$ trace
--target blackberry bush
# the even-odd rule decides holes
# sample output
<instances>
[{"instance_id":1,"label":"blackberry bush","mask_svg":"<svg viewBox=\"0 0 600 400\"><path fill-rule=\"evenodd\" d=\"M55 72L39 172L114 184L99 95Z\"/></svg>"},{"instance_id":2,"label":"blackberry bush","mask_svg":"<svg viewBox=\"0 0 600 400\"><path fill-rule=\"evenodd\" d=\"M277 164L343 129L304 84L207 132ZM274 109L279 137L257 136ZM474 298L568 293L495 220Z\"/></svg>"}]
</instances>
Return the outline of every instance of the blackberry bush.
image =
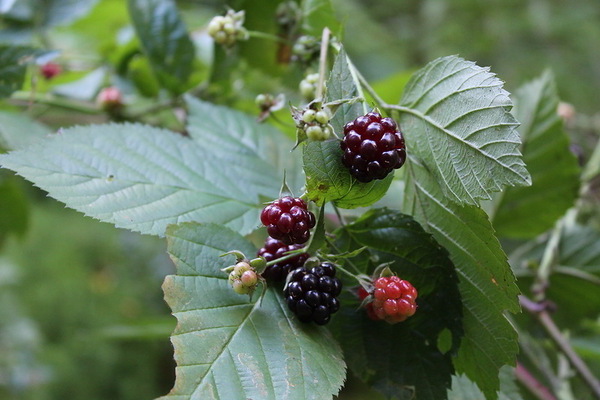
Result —
<instances>
[{"instance_id":1,"label":"blackberry bush","mask_svg":"<svg viewBox=\"0 0 600 400\"><path fill-rule=\"evenodd\" d=\"M337 297L341 293L342 285L341 281L335 277L336 273L336 268L334 264L328 262L324 262L310 269L303 267L298 268L290 272L288 282L284 290L284 294L289 309L303 322L314 322L319 325L326 325L330 320L332 314L338 311L340 307L340 303Z\"/></svg>"},{"instance_id":2,"label":"blackberry bush","mask_svg":"<svg viewBox=\"0 0 600 400\"><path fill-rule=\"evenodd\" d=\"M390 118L384 118L377 112L370 112L365 115L359 117L345 125L343 131L344 137L340 144L343 153L342 162L350 171L351 175L361 182L365 183L377 179L383 179L394 169L400 168L406 160L406 150L403 136L394 120Z\"/></svg>"}]
</instances>

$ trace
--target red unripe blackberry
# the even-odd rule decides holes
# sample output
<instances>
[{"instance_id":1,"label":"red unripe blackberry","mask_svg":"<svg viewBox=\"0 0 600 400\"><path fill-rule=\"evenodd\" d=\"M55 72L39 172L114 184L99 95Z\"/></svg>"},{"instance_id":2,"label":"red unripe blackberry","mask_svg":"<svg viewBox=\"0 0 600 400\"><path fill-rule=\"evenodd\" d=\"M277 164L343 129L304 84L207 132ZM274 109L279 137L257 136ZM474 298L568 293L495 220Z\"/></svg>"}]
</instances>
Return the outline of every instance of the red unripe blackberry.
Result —
<instances>
[{"instance_id":1,"label":"red unripe blackberry","mask_svg":"<svg viewBox=\"0 0 600 400\"><path fill-rule=\"evenodd\" d=\"M403 136L394 120L390 118L383 118L378 112L370 112L344 125L344 137L340 144L343 153L342 160L343 164L350 170L351 175L359 181L365 183L377 179L383 179L394 169L400 168L406 160L406 150Z\"/></svg>"},{"instance_id":2,"label":"red unripe blackberry","mask_svg":"<svg viewBox=\"0 0 600 400\"><path fill-rule=\"evenodd\" d=\"M40 71L46 80L49 80L61 73L61 66L53 62L48 62L40 67Z\"/></svg>"},{"instance_id":3,"label":"red unripe blackberry","mask_svg":"<svg viewBox=\"0 0 600 400\"><path fill-rule=\"evenodd\" d=\"M288 284L284 290L284 294L289 309L303 322L315 322L316 324L323 325L329 322L332 314L338 311L340 307L340 303L337 297L341 292L342 284L340 280L335 277L336 269L332 263L324 262L318 266L308 269L304 267L300 267L290 272Z\"/></svg>"},{"instance_id":4,"label":"red unripe blackberry","mask_svg":"<svg viewBox=\"0 0 600 400\"><path fill-rule=\"evenodd\" d=\"M389 323L393 324L404 321L415 313L417 308L416 299L418 294L416 289L408 281L403 280L396 276L380 277L375 281L373 293L371 293L373 300L365 305L368 317L374 320L384 320ZM362 287L358 290L357 294L362 301L370 294Z\"/></svg>"},{"instance_id":5,"label":"red unripe blackberry","mask_svg":"<svg viewBox=\"0 0 600 400\"><path fill-rule=\"evenodd\" d=\"M309 255L308 253L301 253L282 262L273 265L267 266L262 275L266 280L273 281L283 281L289 272L294 269L303 266L304 262L308 259ZM287 245L280 241L270 237L268 237L265 242L264 246L258 251L257 255L265 258L268 262L285 256L287 252L302 248L303 246L299 244Z\"/></svg>"},{"instance_id":6,"label":"red unripe blackberry","mask_svg":"<svg viewBox=\"0 0 600 400\"><path fill-rule=\"evenodd\" d=\"M273 202L262 210L260 218L262 223L267 227L267 231L270 237L279 240L288 245L293 244L302 244L308 241L310 234L310 229L315 226L315 217L313 213L308 211L306 203L302 199L285 196Z\"/></svg>"}]
</instances>

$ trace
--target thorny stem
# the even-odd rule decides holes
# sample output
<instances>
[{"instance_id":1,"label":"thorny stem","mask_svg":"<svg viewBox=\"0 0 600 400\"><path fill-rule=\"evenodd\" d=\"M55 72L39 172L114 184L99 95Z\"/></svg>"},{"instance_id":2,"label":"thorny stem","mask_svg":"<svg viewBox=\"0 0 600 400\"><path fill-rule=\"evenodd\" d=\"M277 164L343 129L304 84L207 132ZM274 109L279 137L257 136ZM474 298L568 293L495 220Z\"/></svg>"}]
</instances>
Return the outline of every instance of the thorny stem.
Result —
<instances>
[{"instance_id":1,"label":"thorny stem","mask_svg":"<svg viewBox=\"0 0 600 400\"><path fill-rule=\"evenodd\" d=\"M324 87L325 77L327 65L327 53L329 45L329 41L331 32L328 28L324 28L322 35L320 52L319 65L319 80L316 93L316 99L322 99L324 92Z\"/></svg>"},{"instance_id":2,"label":"thorny stem","mask_svg":"<svg viewBox=\"0 0 600 400\"><path fill-rule=\"evenodd\" d=\"M592 373L585 363L573 349L568 341L562 334L543 304L531 300L524 296L519 297L522 307L536 317L542 326L556 344L569 360L571 364L580 375L591 390L596 398L600 400L600 383Z\"/></svg>"},{"instance_id":3,"label":"thorny stem","mask_svg":"<svg viewBox=\"0 0 600 400\"><path fill-rule=\"evenodd\" d=\"M522 384L534 395L540 400L557 400L555 396L550 392L550 390L541 383L521 364L517 363L515 370L515 375L517 380Z\"/></svg>"}]
</instances>

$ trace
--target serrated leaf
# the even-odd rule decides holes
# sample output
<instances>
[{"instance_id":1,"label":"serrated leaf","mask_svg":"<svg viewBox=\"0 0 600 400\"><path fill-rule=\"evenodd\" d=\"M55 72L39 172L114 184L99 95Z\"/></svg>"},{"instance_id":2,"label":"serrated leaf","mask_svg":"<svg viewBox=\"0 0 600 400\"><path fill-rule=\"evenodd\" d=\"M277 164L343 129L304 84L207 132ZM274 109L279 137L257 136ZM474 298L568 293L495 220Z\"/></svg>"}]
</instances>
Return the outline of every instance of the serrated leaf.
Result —
<instances>
[{"instance_id":1,"label":"serrated leaf","mask_svg":"<svg viewBox=\"0 0 600 400\"><path fill-rule=\"evenodd\" d=\"M356 77L353 73L351 62L342 48L336 58L328 80L327 79L325 102L328 103L343 99L363 98L359 83ZM336 111L330 122L336 132L340 133L343 132L343 126L348 122L368 112L366 105L364 102L355 102L342 104Z\"/></svg>"},{"instance_id":2,"label":"serrated leaf","mask_svg":"<svg viewBox=\"0 0 600 400\"><path fill-rule=\"evenodd\" d=\"M498 194L494 200L493 206L496 211L493 220L494 226L500 236L519 238L532 238L551 228L557 219L561 216L573 205L579 190L579 169L576 158L569 149L569 139L563 129L563 124L556 111L559 101L552 73L547 72L539 78L523 86L515 92L515 107L512 114L522 123L519 129L523 142L522 151L524 160L532 177L533 186L524 188L507 188L505 192Z\"/></svg>"},{"instance_id":3,"label":"serrated leaf","mask_svg":"<svg viewBox=\"0 0 600 400\"><path fill-rule=\"evenodd\" d=\"M0 44L0 98L8 97L14 92L22 87L24 80L27 64L35 53L36 55L36 50L32 48L23 46L12 46Z\"/></svg>"},{"instance_id":4,"label":"serrated leaf","mask_svg":"<svg viewBox=\"0 0 600 400\"><path fill-rule=\"evenodd\" d=\"M518 351L517 334L504 315L505 311L518 312L520 309L517 297L519 293L514 277L486 214L478 207L466 205L462 206L445 197L437 181L424 167L412 158L407 165L404 207L404 211L414 216L437 241L448 250L451 259L456 267L460 280L459 287L463 302L465 336L454 362L457 371L465 373L476 383L489 399L493 399L499 386L498 372L503 365L508 364L514 365L516 355Z\"/></svg>"},{"instance_id":5,"label":"serrated leaf","mask_svg":"<svg viewBox=\"0 0 600 400\"><path fill-rule=\"evenodd\" d=\"M174 94L182 94L187 88L187 84L191 74L195 55L195 48L179 15L175 2L171 0L128 0L129 13L144 52L150 61L154 72L160 84Z\"/></svg>"},{"instance_id":6,"label":"serrated leaf","mask_svg":"<svg viewBox=\"0 0 600 400\"><path fill-rule=\"evenodd\" d=\"M388 175L385 179L364 183L359 182L350 175L349 171L342 163L342 153L338 140L328 140L323 142L315 141L308 142L303 148L304 169L306 176L306 189L308 198L320 205L328 201L332 201L340 208L354 208L373 204L385 194L393 178L393 174Z\"/></svg>"},{"instance_id":7,"label":"serrated leaf","mask_svg":"<svg viewBox=\"0 0 600 400\"><path fill-rule=\"evenodd\" d=\"M418 157L439 182L445 196L456 202L477 205L479 199L490 199L493 192L501 191L505 186L526 186L531 184L531 179L522 160L519 150L520 140L516 128L518 123L509 112L512 106L508 93L502 87L502 82L486 68L482 68L455 55L434 60L417 72L406 86L400 104L405 108L401 120L408 152Z\"/></svg>"},{"instance_id":8,"label":"serrated leaf","mask_svg":"<svg viewBox=\"0 0 600 400\"><path fill-rule=\"evenodd\" d=\"M0 148L10 150L24 148L33 141L42 138L51 133L49 128L31 119L25 115L8 112L0 111Z\"/></svg>"},{"instance_id":9,"label":"serrated leaf","mask_svg":"<svg viewBox=\"0 0 600 400\"><path fill-rule=\"evenodd\" d=\"M299 323L288 309L282 295L272 287L268 289L261 301L248 301L248 297L234 293L227 281L227 275L219 270L231 263L230 259L220 258L219 255L234 248L252 255L256 250L252 244L235 232L219 225L188 223L170 227L167 233L170 254L176 265L178 275L166 277L163 287L165 297L179 322L172 337L177 364L176 381L172 391L161 399L282 399L297 400L330 398L339 391L345 377L345 366L340 348L325 328Z\"/></svg>"},{"instance_id":10,"label":"serrated leaf","mask_svg":"<svg viewBox=\"0 0 600 400\"><path fill-rule=\"evenodd\" d=\"M261 196L276 198L279 182L272 169L258 162L254 156L233 153L224 148L220 152L205 149L202 145L169 131L137 124L110 124L67 129L62 134L38 141L29 147L0 156L2 166L13 170L49 193L52 197L85 214L120 227L148 234L163 235L167 224L191 221L222 223L244 234L257 228Z\"/></svg>"},{"instance_id":11,"label":"serrated leaf","mask_svg":"<svg viewBox=\"0 0 600 400\"><path fill-rule=\"evenodd\" d=\"M481 400L485 398L485 396L473 381L469 380L465 375L452 376L452 388L448 393L448 400ZM511 367L506 366L501 369L500 375L501 381L501 388L498 394L498 400L522 400L522 396L520 394L515 382L514 369Z\"/></svg>"},{"instance_id":12,"label":"serrated leaf","mask_svg":"<svg viewBox=\"0 0 600 400\"><path fill-rule=\"evenodd\" d=\"M253 117L238 111L198 100L190 96L185 96L189 112L187 129L190 137L210 151L222 152L224 148L231 153L246 155L256 158L257 162L268 168L272 168L276 174L282 174L286 170L286 180L293 190L299 191L303 183L301 175L300 155L292 153L293 143L284 134L269 124L260 124ZM277 178L280 183L281 178Z\"/></svg>"},{"instance_id":13,"label":"serrated leaf","mask_svg":"<svg viewBox=\"0 0 600 400\"><path fill-rule=\"evenodd\" d=\"M382 321L371 321L363 310L357 310L360 301L348 291L341 300L346 305L333 320L336 334L340 336L348 365L359 377L390 398L429 400L440 400L445 398L453 370L450 354L459 346L462 334L461 299L458 290L458 278L445 250L409 216L387 209L372 209L343 229L343 235L338 235L338 245L346 250L352 250L364 246L373 265L367 273L372 273L372 268L383 263L392 263L388 266L401 278L410 281L418 291L418 309L414 316L401 323L390 325ZM451 332L451 352L443 352L437 347L438 339L445 332ZM346 285L356 285L356 281L347 281Z\"/></svg>"}]
</instances>

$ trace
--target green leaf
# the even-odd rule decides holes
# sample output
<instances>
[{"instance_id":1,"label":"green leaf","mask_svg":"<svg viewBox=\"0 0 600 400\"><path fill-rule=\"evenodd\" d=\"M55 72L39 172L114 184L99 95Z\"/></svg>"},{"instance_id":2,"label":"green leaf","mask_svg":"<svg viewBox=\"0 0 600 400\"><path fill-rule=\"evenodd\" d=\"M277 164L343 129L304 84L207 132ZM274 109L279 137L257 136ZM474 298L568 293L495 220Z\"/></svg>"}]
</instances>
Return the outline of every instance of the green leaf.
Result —
<instances>
[{"instance_id":1,"label":"green leaf","mask_svg":"<svg viewBox=\"0 0 600 400\"><path fill-rule=\"evenodd\" d=\"M38 10L43 10L42 19L41 24L47 28L55 26L64 25L68 24L88 14L98 1L99 0L35 0L33 7Z\"/></svg>"},{"instance_id":2,"label":"green leaf","mask_svg":"<svg viewBox=\"0 0 600 400\"><path fill-rule=\"evenodd\" d=\"M11 233L19 235L23 235L28 227L29 219L29 208L27 196L13 176L8 176L3 173L0 176L0 210L3 210L0 214L0 245L3 243L7 235Z\"/></svg>"},{"instance_id":3,"label":"green leaf","mask_svg":"<svg viewBox=\"0 0 600 400\"><path fill-rule=\"evenodd\" d=\"M485 396L479 389L474 382L470 381L466 375L452 376L452 388L448 393L448 400L481 400L485 398ZM515 382L514 369L510 367L506 366L500 370L501 387L498 393L498 400L521 400L523 399L519 392L518 388Z\"/></svg>"},{"instance_id":4,"label":"green leaf","mask_svg":"<svg viewBox=\"0 0 600 400\"><path fill-rule=\"evenodd\" d=\"M340 208L354 208L373 204L385 194L393 178L393 174L388 175L385 179L364 183L359 182L351 176L348 170L341 162L342 154L338 140L329 140L321 142L317 141L308 142L303 148L304 169L306 176L306 189L309 199L320 205L328 201L332 201Z\"/></svg>"},{"instance_id":5,"label":"green leaf","mask_svg":"<svg viewBox=\"0 0 600 400\"><path fill-rule=\"evenodd\" d=\"M487 69L454 56L435 59L416 73L406 86L400 105L404 107L401 120L408 152L419 158L441 185L444 195L456 202L477 205L479 199L490 199L493 192L500 191L505 186L525 186L531 184L531 179L522 160L519 150L520 140L516 130L517 122L509 112L512 104L499 79Z\"/></svg>"},{"instance_id":6,"label":"green leaf","mask_svg":"<svg viewBox=\"0 0 600 400\"><path fill-rule=\"evenodd\" d=\"M365 246L374 264L391 263L390 267L400 278L410 281L418 291L418 309L414 316L401 323L390 325L382 321L371 321L363 310L357 310L359 299L348 291L341 300L345 306L332 321L343 347L348 365L354 373L390 398L429 400L440 400L445 398L453 371L451 354L458 347L462 333L462 310L461 297L458 291L458 278L445 250L409 216L387 209L373 209L345 228L343 237L339 235L340 247L351 250ZM448 331L452 337L451 351L446 353L437 347L438 339ZM350 280L349 285L357 283Z\"/></svg>"},{"instance_id":7,"label":"green leaf","mask_svg":"<svg viewBox=\"0 0 600 400\"><path fill-rule=\"evenodd\" d=\"M556 112L559 101L552 73L547 72L539 78L521 87L515 94L515 107L512 112L521 123L519 130L523 141L522 152L533 182L532 187L507 188L505 192L497 195L493 204L496 211L493 220L494 226L500 236L519 238L532 238L551 228L557 219L561 216L573 205L579 190L579 170L576 157L569 150L569 139L563 129L563 124Z\"/></svg>"},{"instance_id":8,"label":"green leaf","mask_svg":"<svg viewBox=\"0 0 600 400\"><path fill-rule=\"evenodd\" d=\"M300 3L302 4L303 24L303 29L305 33L316 37L320 37L324 28L328 28L335 34L339 33L341 26L335 16L332 5L331 0L304 0Z\"/></svg>"},{"instance_id":9,"label":"green leaf","mask_svg":"<svg viewBox=\"0 0 600 400\"><path fill-rule=\"evenodd\" d=\"M9 150L16 149L20 149L25 147L35 140L42 138L51 133L50 129L25 115L10 112L0 111L0 148Z\"/></svg>"},{"instance_id":10,"label":"green leaf","mask_svg":"<svg viewBox=\"0 0 600 400\"><path fill-rule=\"evenodd\" d=\"M353 67L343 48L336 57L333 67L326 85L327 89L325 99L326 103L333 102L341 99L364 98L357 78L353 73ZM345 124L361 115L365 115L368 110L364 102L343 103L338 109L330 122L336 132L342 132Z\"/></svg>"},{"instance_id":11,"label":"green leaf","mask_svg":"<svg viewBox=\"0 0 600 400\"><path fill-rule=\"evenodd\" d=\"M169 252L176 265L178 275L167 277L163 285L166 300L179 322L172 337L177 365L175 388L164 399L299 399L325 399L337 394L345 378L345 366L340 348L325 328L301 323L290 313L280 292L270 287L261 300L248 301L248 297L235 294L227 281L227 275L219 270L230 264L232 260L218 256L229 250L236 249L252 255L256 250L252 244L232 230L213 224L187 223L170 227L167 232Z\"/></svg>"},{"instance_id":12,"label":"green leaf","mask_svg":"<svg viewBox=\"0 0 600 400\"><path fill-rule=\"evenodd\" d=\"M224 148L229 152L253 157L262 167L274 169L274 173L282 176L276 180L281 183L284 169L287 173L286 179L292 190L299 191L303 183L300 174L301 169L299 155L290 153L294 143L272 125L258 123L255 118L243 113L229 108L198 100L190 96L186 96L186 101L189 113L188 120L188 132L191 138L200 144L208 151L222 152Z\"/></svg>"},{"instance_id":13,"label":"green leaf","mask_svg":"<svg viewBox=\"0 0 600 400\"><path fill-rule=\"evenodd\" d=\"M173 0L128 0L129 13L141 43L144 52L150 61L157 79L167 89L174 94L181 94L188 88L187 84L190 77L195 56L195 49L184 24L181 20L176 6Z\"/></svg>"},{"instance_id":14,"label":"green leaf","mask_svg":"<svg viewBox=\"0 0 600 400\"><path fill-rule=\"evenodd\" d=\"M36 50L30 47L20 46L10 46L0 44L0 98L8 97L14 92L18 90L23 86L27 64L32 60L32 56L36 54Z\"/></svg>"},{"instance_id":15,"label":"green leaf","mask_svg":"<svg viewBox=\"0 0 600 400\"><path fill-rule=\"evenodd\" d=\"M471 380L475 381L488 398L494 398L499 385L498 372L503 365L508 364L514 365L516 355L518 351L517 334L504 315L504 311L519 312L520 308L517 297L519 292L514 277L486 214L480 208L473 206L461 206L445 197L435 177L430 174L424 166L412 159L407 165L404 207L404 211L414 216L437 241L448 250L451 259L456 267L460 280L459 287L463 302L464 325L465 335L454 363L457 370L467 374Z\"/></svg>"},{"instance_id":16,"label":"green leaf","mask_svg":"<svg viewBox=\"0 0 600 400\"><path fill-rule=\"evenodd\" d=\"M106 78L107 72L104 67L100 67L87 74L83 77L75 81L56 86L52 90L53 93L58 95L80 100L89 101L94 100L98 92L104 84Z\"/></svg>"},{"instance_id":17,"label":"green leaf","mask_svg":"<svg viewBox=\"0 0 600 400\"><path fill-rule=\"evenodd\" d=\"M251 155L235 154L226 148L216 151L172 132L138 124L109 124L67 129L63 133L44 140L37 141L28 148L0 156L0 164L15 171L67 205L88 215L121 227L148 234L163 235L167 224L189 221L212 222L224 224L246 235L257 227L261 196L276 198L279 181L272 170Z\"/></svg>"}]
</instances>

